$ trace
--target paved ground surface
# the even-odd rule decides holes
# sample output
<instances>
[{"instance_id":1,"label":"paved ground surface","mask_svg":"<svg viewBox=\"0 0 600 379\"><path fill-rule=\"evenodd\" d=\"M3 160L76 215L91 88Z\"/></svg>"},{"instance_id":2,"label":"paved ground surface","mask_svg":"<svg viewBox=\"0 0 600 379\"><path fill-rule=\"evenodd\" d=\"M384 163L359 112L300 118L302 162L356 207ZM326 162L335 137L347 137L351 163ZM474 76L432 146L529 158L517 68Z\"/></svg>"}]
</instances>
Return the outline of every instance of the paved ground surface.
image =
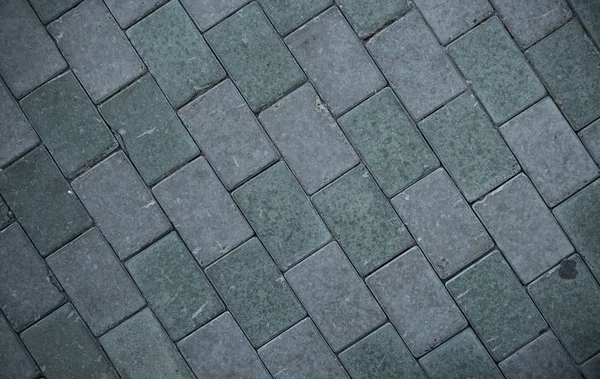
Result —
<instances>
[{"instance_id":1,"label":"paved ground surface","mask_svg":"<svg viewBox=\"0 0 600 379\"><path fill-rule=\"evenodd\" d=\"M243 0L0 0L0 378L9 378L423 378L600 378L600 52L600 2L596 0L413 0L261 0L257 3Z\"/></svg>"}]
</instances>

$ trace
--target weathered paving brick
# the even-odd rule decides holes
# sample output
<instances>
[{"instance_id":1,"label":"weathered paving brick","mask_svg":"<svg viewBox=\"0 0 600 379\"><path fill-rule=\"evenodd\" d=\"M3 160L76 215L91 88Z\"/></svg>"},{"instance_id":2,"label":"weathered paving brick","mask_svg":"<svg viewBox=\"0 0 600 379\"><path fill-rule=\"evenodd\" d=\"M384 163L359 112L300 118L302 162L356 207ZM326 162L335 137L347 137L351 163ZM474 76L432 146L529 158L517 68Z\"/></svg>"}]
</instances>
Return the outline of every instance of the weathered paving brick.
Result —
<instances>
[{"instance_id":1,"label":"weathered paving brick","mask_svg":"<svg viewBox=\"0 0 600 379\"><path fill-rule=\"evenodd\" d=\"M170 229L170 224L151 194L123 152L119 151L85 173L72 182L72 187L94 219L98 227L121 259L125 259L135 253Z\"/></svg>"},{"instance_id":2,"label":"weathered paving brick","mask_svg":"<svg viewBox=\"0 0 600 379\"><path fill-rule=\"evenodd\" d=\"M421 122L419 126L436 153L468 201L472 202L507 180L520 171L520 167L517 161L472 94L463 94Z\"/></svg>"},{"instance_id":3,"label":"weathered paving brick","mask_svg":"<svg viewBox=\"0 0 600 379\"><path fill-rule=\"evenodd\" d=\"M3 229L10 224L13 220L13 215L12 213L4 201L0 197L0 230Z\"/></svg>"},{"instance_id":4,"label":"weathered paving brick","mask_svg":"<svg viewBox=\"0 0 600 379\"><path fill-rule=\"evenodd\" d=\"M225 18L229 15L249 2L251 0L222 0L218 1L210 0L181 0L182 4L190 15L201 32L204 32Z\"/></svg>"},{"instance_id":5,"label":"weathered paving brick","mask_svg":"<svg viewBox=\"0 0 600 379\"><path fill-rule=\"evenodd\" d=\"M105 2L114 17L121 27L121 28L125 29L161 5L169 0L155 0L149 1L127 0L105 0Z\"/></svg>"},{"instance_id":6,"label":"weathered paving brick","mask_svg":"<svg viewBox=\"0 0 600 379\"><path fill-rule=\"evenodd\" d=\"M421 248L432 263L433 267L441 278L446 278L467 265L493 247L493 242L450 178L444 170L440 168L404 191L392 199L392 203Z\"/></svg>"},{"instance_id":7,"label":"weathered paving brick","mask_svg":"<svg viewBox=\"0 0 600 379\"><path fill-rule=\"evenodd\" d=\"M48 378L78 378L117 379L115 372L82 319L72 305L68 303L63 306L20 334L23 341L35 359L42 369L42 373Z\"/></svg>"},{"instance_id":8,"label":"weathered paving brick","mask_svg":"<svg viewBox=\"0 0 600 379\"><path fill-rule=\"evenodd\" d=\"M233 196L260 239L275 261L282 270L286 270L299 261L329 241L331 237L326 227L300 186L284 163L280 162L254 178L234 192Z\"/></svg>"},{"instance_id":9,"label":"weathered paving brick","mask_svg":"<svg viewBox=\"0 0 600 379\"><path fill-rule=\"evenodd\" d=\"M81 1L82 0L30 0L31 5L33 7L43 23L47 23L52 21L59 16Z\"/></svg>"},{"instance_id":10,"label":"weathered paving brick","mask_svg":"<svg viewBox=\"0 0 600 379\"><path fill-rule=\"evenodd\" d=\"M213 288L195 262L192 256L176 233L172 232L141 252L126 263L127 268L144 296L172 339L179 340L223 311L224 307Z\"/></svg>"},{"instance_id":11,"label":"weathered paving brick","mask_svg":"<svg viewBox=\"0 0 600 379\"><path fill-rule=\"evenodd\" d=\"M417 11L412 11L368 41L366 45L410 113L416 119L421 119L458 94L467 87L438 42L426 24Z\"/></svg>"},{"instance_id":12,"label":"weathered paving brick","mask_svg":"<svg viewBox=\"0 0 600 379\"><path fill-rule=\"evenodd\" d=\"M114 131L118 132L124 148L144 179L146 183L153 184L198 154L198 148L151 76L146 75L106 102L98 108Z\"/></svg>"},{"instance_id":13,"label":"weathered paving brick","mask_svg":"<svg viewBox=\"0 0 600 379\"><path fill-rule=\"evenodd\" d=\"M581 371L586 379L595 379L600 377L600 352L587 361L580 367Z\"/></svg>"},{"instance_id":14,"label":"weathered paving brick","mask_svg":"<svg viewBox=\"0 0 600 379\"><path fill-rule=\"evenodd\" d=\"M495 123L505 122L545 95L545 88L535 74L514 42L506 31L497 17L493 17L453 43L448 48L448 52L455 62L462 73L471 83L471 87L477 95Z\"/></svg>"},{"instance_id":15,"label":"weathered paving brick","mask_svg":"<svg viewBox=\"0 0 600 379\"><path fill-rule=\"evenodd\" d=\"M70 71L48 82L20 101L22 107L46 146L67 178L71 178L96 162L110 151L115 149L118 145L112 134L72 72Z\"/></svg>"},{"instance_id":16,"label":"weathered paving brick","mask_svg":"<svg viewBox=\"0 0 600 379\"><path fill-rule=\"evenodd\" d=\"M273 28L257 3L251 3L206 33L205 37L220 59L232 80L237 86L253 111L258 111L284 95L305 80L305 76Z\"/></svg>"},{"instance_id":17,"label":"weathered paving brick","mask_svg":"<svg viewBox=\"0 0 600 379\"><path fill-rule=\"evenodd\" d=\"M261 4L274 26L281 35L285 35L291 32L328 7L332 2L332 0L260 0Z\"/></svg>"},{"instance_id":18,"label":"weathered paving brick","mask_svg":"<svg viewBox=\"0 0 600 379\"><path fill-rule=\"evenodd\" d=\"M596 162L600 165L600 119L599 119L578 133L579 137L589 152Z\"/></svg>"},{"instance_id":19,"label":"weathered paving brick","mask_svg":"<svg viewBox=\"0 0 600 379\"><path fill-rule=\"evenodd\" d=\"M494 251L446 283L447 287L495 360L500 361L537 336L548 326L505 260L499 251Z\"/></svg>"},{"instance_id":20,"label":"weathered paving brick","mask_svg":"<svg viewBox=\"0 0 600 379\"><path fill-rule=\"evenodd\" d=\"M424 354L463 329L467 326L467 322L418 247L414 247L366 278L367 284L414 355L418 357Z\"/></svg>"},{"instance_id":21,"label":"weathered paving brick","mask_svg":"<svg viewBox=\"0 0 600 379\"><path fill-rule=\"evenodd\" d=\"M0 314L0 339L2 342L2 350L0 353L0 376L9 379L33 379L38 377L38 372L35 363L17 336L4 316Z\"/></svg>"},{"instance_id":22,"label":"weathered paving brick","mask_svg":"<svg viewBox=\"0 0 600 379\"><path fill-rule=\"evenodd\" d=\"M357 270L362 277L371 272L412 245L413 240L397 215L364 166L360 165L349 172L313 196L313 202Z\"/></svg>"},{"instance_id":23,"label":"weathered paving brick","mask_svg":"<svg viewBox=\"0 0 600 379\"><path fill-rule=\"evenodd\" d=\"M586 0L570 0L571 5L577 14L577 15L588 31L591 36L596 42L598 44L600 44L600 19L597 14L600 14L600 3L592 1Z\"/></svg>"},{"instance_id":24,"label":"weathered paving brick","mask_svg":"<svg viewBox=\"0 0 600 379\"><path fill-rule=\"evenodd\" d=\"M369 169L387 197L393 196L439 166L439 162L405 112L402 106L390 88L386 88L341 117L338 122L341 127L365 162Z\"/></svg>"},{"instance_id":25,"label":"weathered paving brick","mask_svg":"<svg viewBox=\"0 0 600 379\"><path fill-rule=\"evenodd\" d=\"M101 0L86 0L49 25L48 29L71 67L94 102L98 103L141 74L145 69L144 65L119 27Z\"/></svg>"},{"instance_id":26,"label":"weathered paving brick","mask_svg":"<svg viewBox=\"0 0 600 379\"><path fill-rule=\"evenodd\" d=\"M201 267L205 267L247 239L253 234L252 230L241 214L239 210L204 158L200 157L188 164L153 188L153 192L159 202Z\"/></svg>"},{"instance_id":27,"label":"weathered paving brick","mask_svg":"<svg viewBox=\"0 0 600 379\"><path fill-rule=\"evenodd\" d=\"M178 112L180 117L205 156L227 188L231 189L251 176L278 158L278 154L242 97L231 81L228 79L188 104Z\"/></svg>"},{"instance_id":28,"label":"weathered paving brick","mask_svg":"<svg viewBox=\"0 0 600 379\"><path fill-rule=\"evenodd\" d=\"M257 238L253 238L242 245L206 269L206 273L230 310L253 345L257 347L262 345L304 317L306 313L272 260Z\"/></svg>"},{"instance_id":29,"label":"weathered paving brick","mask_svg":"<svg viewBox=\"0 0 600 379\"><path fill-rule=\"evenodd\" d=\"M359 159L341 130L327 109L323 106L319 97L310 84L306 84L260 114L259 119L289 165L308 194L312 194L335 179L358 163Z\"/></svg>"},{"instance_id":30,"label":"weathered paving brick","mask_svg":"<svg viewBox=\"0 0 600 379\"><path fill-rule=\"evenodd\" d=\"M97 229L91 229L47 258L47 262L77 309L95 336L102 334L144 306L145 302L131 279L120 264L115 254Z\"/></svg>"},{"instance_id":31,"label":"weathered paving brick","mask_svg":"<svg viewBox=\"0 0 600 379\"><path fill-rule=\"evenodd\" d=\"M384 78L336 6L332 7L303 26L284 40L314 85L335 117L355 106L374 92L384 87L386 82Z\"/></svg>"},{"instance_id":32,"label":"weathered paving brick","mask_svg":"<svg viewBox=\"0 0 600 379\"><path fill-rule=\"evenodd\" d=\"M364 38L368 37L383 27L389 22L397 18L409 8L409 3L405 0L389 0L373 2L357 0L336 0L336 2L360 38Z\"/></svg>"}]
</instances>

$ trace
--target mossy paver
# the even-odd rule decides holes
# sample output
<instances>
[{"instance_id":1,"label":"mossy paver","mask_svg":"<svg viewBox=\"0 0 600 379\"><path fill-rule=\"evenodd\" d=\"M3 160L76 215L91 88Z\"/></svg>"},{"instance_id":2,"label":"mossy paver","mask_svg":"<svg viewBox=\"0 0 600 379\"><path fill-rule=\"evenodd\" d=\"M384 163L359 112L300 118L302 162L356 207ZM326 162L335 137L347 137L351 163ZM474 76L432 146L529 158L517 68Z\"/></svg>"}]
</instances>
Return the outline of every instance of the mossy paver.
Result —
<instances>
[{"instance_id":1,"label":"mossy paver","mask_svg":"<svg viewBox=\"0 0 600 379\"><path fill-rule=\"evenodd\" d=\"M382 28L388 23L397 18L409 9L409 3L405 0L387 0L374 2L357 0L336 0L336 3L348 19L350 23L360 38L364 38L368 37Z\"/></svg>"},{"instance_id":2,"label":"mossy paver","mask_svg":"<svg viewBox=\"0 0 600 379\"><path fill-rule=\"evenodd\" d=\"M149 1L127 0L105 0L105 2L114 17L121 27L121 28L125 29L129 27L137 21L155 9L168 1L169 0L155 0Z\"/></svg>"},{"instance_id":3,"label":"mossy paver","mask_svg":"<svg viewBox=\"0 0 600 379\"><path fill-rule=\"evenodd\" d=\"M261 4L274 26L281 35L285 35L291 32L331 5L333 0L260 0Z\"/></svg>"},{"instance_id":4,"label":"mossy paver","mask_svg":"<svg viewBox=\"0 0 600 379\"><path fill-rule=\"evenodd\" d=\"M0 339L3 345L3 350L0 356L1 374L7 378L12 378L33 379L38 377L38 371L37 367L29 353L26 349L16 333L12 329L9 323L3 315L0 315Z\"/></svg>"}]
</instances>

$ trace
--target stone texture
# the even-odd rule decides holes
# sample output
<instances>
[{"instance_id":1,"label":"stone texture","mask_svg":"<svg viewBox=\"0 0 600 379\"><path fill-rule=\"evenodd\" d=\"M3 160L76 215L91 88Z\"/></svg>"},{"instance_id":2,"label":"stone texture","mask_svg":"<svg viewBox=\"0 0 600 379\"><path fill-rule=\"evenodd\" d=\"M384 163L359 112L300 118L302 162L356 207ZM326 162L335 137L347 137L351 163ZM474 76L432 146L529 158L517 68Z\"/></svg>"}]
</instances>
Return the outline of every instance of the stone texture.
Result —
<instances>
[{"instance_id":1,"label":"stone texture","mask_svg":"<svg viewBox=\"0 0 600 379\"><path fill-rule=\"evenodd\" d=\"M14 221L14 216L4 201L0 197L0 230L5 228L7 226Z\"/></svg>"},{"instance_id":2,"label":"stone texture","mask_svg":"<svg viewBox=\"0 0 600 379\"><path fill-rule=\"evenodd\" d=\"M596 162L600 165L600 119L595 122L578 133L580 139Z\"/></svg>"},{"instance_id":3,"label":"stone texture","mask_svg":"<svg viewBox=\"0 0 600 379\"><path fill-rule=\"evenodd\" d=\"M281 35L285 35L291 32L321 12L326 8L331 5L332 0L259 0L265 12L270 19L274 26Z\"/></svg>"},{"instance_id":4,"label":"stone texture","mask_svg":"<svg viewBox=\"0 0 600 379\"><path fill-rule=\"evenodd\" d=\"M386 82L384 78L336 6L332 7L310 21L285 39L286 43L314 85L334 116L338 116L356 105L376 91L384 87Z\"/></svg>"},{"instance_id":5,"label":"stone texture","mask_svg":"<svg viewBox=\"0 0 600 379\"><path fill-rule=\"evenodd\" d=\"M493 247L493 241L444 170L440 168L433 173L422 179L392 199L392 203L421 248L429 259L437 273L442 279L447 278L479 257Z\"/></svg>"},{"instance_id":6,"label":"stone texture","mask_svg":"<svg viewBox=\"0 0 600 379\"><path fill-rule=\"evenodd\" d=\"M158 7L168 1L166 0L105 0L105 2L114 17L121 27L121 28L125 29Z\"/></svg>"},{"instance_id":7,"label":"stone texture","mask_svg":"<svg viewBox=\"0 0 600 379\"><path fill-rule=\"evenodd\" d=\"M417 11L412 11L368 41L366 45L369 50L394 89L401 99L414 119L421 119L464 90L466 86L462 79L448 58L425 22Z\"/></svg>"},{"instance_id":8,"label":"stone texture","mask_svg":"<svg viewBox=\"0 0 600 379\"><path fill-rule=\"evenodd\" d=\"M0 315L0 339L2 342L2 349L0 352L0 377L8 379L33 379L38 377L38 371L36 365L18 337L12 329L10 325L3 315Z\"/></svg>"},{"instance_id":9,"label":"stone texture","mask_svg":"<svg viewBox=\"0 0 600 379\"><path fill-rule=\"evenodd\" d=\"M29 0L32 6L43 23L47 23L53 20L80 2L82 0Z\"/></svg>"},{"instance_id":10,"label":"stone texture","mask_svg":"<svg viewBox=\"0 0 600 379\"><path fill-rule=\"evenodd\" d=\"M600 3L588 0L570 0L571 7L574 9L577 15L586 28L591 37L600 45L600 18L597 17L600 11Z\"/></svg>"},{"instance_id":11,"label":"stone texture","mask_svg":"<svg viewBox=\"0 0 600 379\"><path fill-rule=\"evenodd\" d=\"M341 130L331 115L322 104L320 98L310 84L306 84L260 114L259 119L289 165L308 194L312 194L335 179L358 163L359 159Z\"/></svg>"},{"instance_id":12,"label":"stone texture","mask_svg":"<svg viewBox=\"0 0 600 379\"><path fill-rule=\"evenodd\" d=\"M350 0L336 0L336 2L360 38L364 38L368 37L382 28L388 23L397 18L409 8L409 3L405 0L390 0L371 2L372 1Z\"/></svg>"},{"instance_id":13,"label":"stone texture","mask_svg":"<svg viewBox=\"0 0 600 379\"><path fill-rule=\"evenodd\" d=\"M181 2L201 32L204 32L228 16L239 8L240 8L246 4L251 0L221 0L217 1L213 0L181 0Z\"/></svg>"},{"instance_id":14,"label":"stone texture","mask_svg":"<svg viewBox=\"0 0 600 379\"><path fill-rule=\"evenodd\" d=\"M586 379L595 379L600 377L600 352L593 357L587 361L580 367L581 371Z\"/></svg>"}]
</instances>

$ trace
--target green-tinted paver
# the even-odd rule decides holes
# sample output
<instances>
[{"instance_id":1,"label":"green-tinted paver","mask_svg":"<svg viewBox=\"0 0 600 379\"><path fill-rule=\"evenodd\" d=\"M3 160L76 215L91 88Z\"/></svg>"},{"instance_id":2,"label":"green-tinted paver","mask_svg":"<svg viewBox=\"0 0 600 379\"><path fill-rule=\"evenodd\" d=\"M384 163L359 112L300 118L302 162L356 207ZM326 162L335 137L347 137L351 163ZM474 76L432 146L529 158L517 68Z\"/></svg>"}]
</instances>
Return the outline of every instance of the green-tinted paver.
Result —
<instances>
[{"instance_id":1,"label":"green-tinted paver","mask_svg":"<svg viewBox=\"0 0 600 379\"><path fill-rule=\"evenodd\" d=\"M213 288L209 283L192 256L176 233L172 232L129 260L126 265L134 280L170 336L174 340L179 340L223 311L224 307Z\"/></svg>"},{"instance_id":2,"label":"green-tinted paver","mask_svg":"<svg viewBox=\"0 0 600 379\"><path fill-rule=\"evenodd\" d=\"M260 0L260 2L271 21L277 30L282 35L286 35L300 26L332 4L332 0Z\"/></svg>"},{"instance_id":3,"label":"green-tinted paver","mask_svg":"<svg viewBox=\"0 0 600 379\"><path fill-rule=\"evenodd\" d=\"M185 11L177 1L173 1L164 6L129 29L127 34L139 54L173 106L178 107L191 98L194 94L211 86L225 76L225 72Z\"/></svg>"},{"instance_id":4,"label":"green-tinted paver","mask_svg":"<svg viewBox=\"0 0 600 379\"><path fill-rule=\"evenodd\" d=\"M439 166L439 162L409 118L390 88L386 88L340 118L338 122L344 132L361 156L386 195L391 197L430 172L435 168Z\"/></svg>"},{"instance_id":5,"label":"green-tinted paver","mask_svg":"<svg viewBox=\"0 0 600 379\"><path fill-rule=\"evenodd\" d=\"M479 26L449 46L448 52L471 85L495 123L503 123L544 96L545 90L542 84L528 64L525 58L499 20L495 17Z\"/></svg>"},{"instance_id":6,"label":"green-tinted paver","mask_svg":"<svg viewBox=\"0 0 600 379\"><path fill-rule=\"evenodd\" d=\"M46 23L51 21L59 16L73 6L82 0L29 0L32 6L42 21L42 22Z\"/></svg>"},{"instance_id":7,"label":"green-tinted paver","mask_svg":"<svg viewBox=\"0 0 600 379\"><path fill-rule=\"evenodd\" d=\"M0 193L19 220L28 235L42 256L47 255L78 235L84 230L90 226L92 222L82 205L73 192L48 153L44 148L38 148L21 158L8 168L0 173Z\"/></svg>"},{"instance_id":8,"label":"green-tinted paver","mask_svg":"<svg viewBox=\"0 0 600 379\"><path fill-rule=\"evenodd\" d=\"M69 71L45 84L21 101L21 105L36 130L63 172L69 179L82 171L85 167L90 166L119 145L87 95L73 74Z\"/></svg>"},{"instance_id":9,"label":"green-tinted paver","mask_svg":"<svg viewBox=\"0 0 600 379\"><path fill-rule=\"evenodd\" d=\"M256 3L251 3L210 30L205 36L253 111L257 111L281 97L304 81L305 76L280 38L260 8Z\"/></svg>"},{"instance_id":10,"label":"green-tinted paver","mask_svg":"<svg viewBox=\"0 0 600 379\"><path fill-rule=\"evenodd\" d=\"M409 3L405 0L386 0L376 1L354 0L336 0L336 2L355 30L360 38L365 38L376 32L383 27L389 22L397 18L409 8Z\"/></svg>"},{"instance_id":11,"label":"green-tinted paver","mask_svg":"<svg viewBox=\"0 0 600 379\"><path fill-rule=\"evenodd\" d=\"M118 132L125 150L147 184L154 183L198 154L198 148L151 76L146 75L106 102L99 107L100 111L114 131Z\"/></svg>"},{"instance_id":12,"label":"green-tinted paver","mask_svg":"<svg viewBox=\"0 0 600 379\"><path fill-rule=\"evenodd\" d=\"M242 245L206 269L206 273L245 333L254 346L258 347L279 334L307 315L282 275L258 239L253 238Z\"/></svg>"},{"instance_id":13,"label":"green-tinted paver","mask_svg":"<svg viewBox=\"0 0 600 379\"><path fill-rule=\"evenodd\" d=\"M499 251L495 251L474 264L454 278L446 283L448 289L467 317L496 361L500 361L536 337L547 325L515 275Z\"/></svg>"},{"instance_id":14,"label":"green-tinted paver","mask_svg":"<svg viewBox=\"0 0 600 379\"><path fill-rule=\"evenodd\" d=\"M106 379L117 378L116 374L83 320L72 305L68 303L52 313L22 333L21 338L36 361L47 379L68 379L89 378Z\"/></svg>"},{"instance_id":15,"label":"green-tinted paver","mask_svg":"<svg viewBox=\"0 0 600 379\"><path fill-rule=\"evenodd\" d=\"M419 124L421 130L448 171L469 202L472 202L509 179L521 170L517 161L473 95L469 94L464 94L434 113Z\"/></svg>"},{"instance_id":16,"label":"green-tinted paver","mask_svg":"<svg viewBox=\"0 0 600 379\"><path fill-rule=\"evenodd\" d=\"M553 269L532 283L528 288L529 293L567 350L578 364L592 356L600 350L600 288L579 256L575 255L562 262Z\"/></svg>"},{"instance_id":17,"label":"green-tinted paver","mask_svg":"<svg viewBox=\"0 0 600 379\"><path fill-rule=\"evenodd\" d=\"M405 227L364 166L360 165L349 172L313 196L313 202L357 270L362 275L366 275L412 245L413 241Z\"/></svg>"}]
</instances>

